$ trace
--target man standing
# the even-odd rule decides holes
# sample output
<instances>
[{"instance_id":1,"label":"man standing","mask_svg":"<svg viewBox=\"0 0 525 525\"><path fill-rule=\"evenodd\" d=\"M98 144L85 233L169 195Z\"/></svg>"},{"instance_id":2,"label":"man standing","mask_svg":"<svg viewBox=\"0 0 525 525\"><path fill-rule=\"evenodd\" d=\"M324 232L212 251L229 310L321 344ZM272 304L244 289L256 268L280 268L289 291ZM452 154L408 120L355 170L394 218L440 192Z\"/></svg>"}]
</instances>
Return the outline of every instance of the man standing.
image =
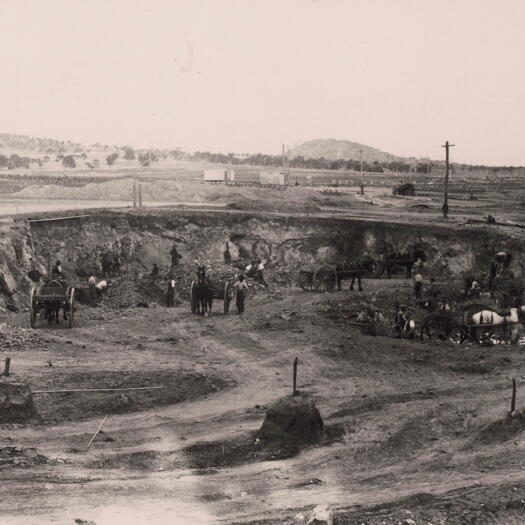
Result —
<instances>
[{"instance_id":1,"label":"man standing","mask_svg":"<svg viewBox=\"0 0 525 525\"><path fill-rule=\"evenodd\" d=\"M248 289L246 281L244 279L244 275L240 274L238 279L234 285L234 288L236 292L236 303L238 314L243 314L244 310L244 304Z\"/></svg>"},{"instance_id":2,"label":"man standing","mask_svg":"<svg viewBox=\"0 0 525 525\"><path fill-rule=\"evenodd\" d=\"M178 253L176 244L174 243L172 248L170 252L171 258L171 263L172 267L178 266L179 260L183 257Z\"/></svg>"},{"instance_id":3,"label":"man standing","mask_svg":"<svg viewBox=\"0 0 525 525\"><path fill-rule=\"evenodd\" d=\"M414 280L414 295L416 299L421 299L422 295L423 287L423 280L422 276L419 273L415 275Z\"/></svg>"},{"instance_id":4,"label":"man standing","mask_svg":"<svg viewBox=\"0 0 525 525\"><path fill-rule=\"evenodd\" d=\"M51 271L51 279L63 277L63 273L60 260L57 260Z\"/></svg>"},{"instance_id":5,"label":"man standing","mask_svg":"<svg viewBox=\"0 0 525 525\"><path fill-rule=\"evenodd\" d=\"M168 284L167 295L167 307L172 307L174 306L175 286L175 281L171 275L169 278Z\"/></svg>"}]
</instances>

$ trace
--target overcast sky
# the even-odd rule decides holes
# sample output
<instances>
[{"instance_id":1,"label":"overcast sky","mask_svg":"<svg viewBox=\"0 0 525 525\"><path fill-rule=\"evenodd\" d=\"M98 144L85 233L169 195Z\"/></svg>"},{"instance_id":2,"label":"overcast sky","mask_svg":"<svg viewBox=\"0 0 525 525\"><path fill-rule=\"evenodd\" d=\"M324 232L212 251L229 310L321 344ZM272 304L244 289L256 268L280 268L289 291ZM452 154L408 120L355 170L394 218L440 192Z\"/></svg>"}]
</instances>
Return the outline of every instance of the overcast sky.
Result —
<instances>
[{"instance_id":1,"label":"overcast sky","mask_svg":"<svg viewBox=\"0 0 525 525\"><path fill-rule=\"evenodd\" d=\"M525 165L525 76L524 72L525 32L525 2L521 0L166 0L0 0L1 131L79 141L181 148L229 152L279 152L281 143L292 144L315 138L339 138L363 143L398 155L443 158L442 144L447 139L456 144L451 159L460 162Z\"/></svg>"}]
</instances>

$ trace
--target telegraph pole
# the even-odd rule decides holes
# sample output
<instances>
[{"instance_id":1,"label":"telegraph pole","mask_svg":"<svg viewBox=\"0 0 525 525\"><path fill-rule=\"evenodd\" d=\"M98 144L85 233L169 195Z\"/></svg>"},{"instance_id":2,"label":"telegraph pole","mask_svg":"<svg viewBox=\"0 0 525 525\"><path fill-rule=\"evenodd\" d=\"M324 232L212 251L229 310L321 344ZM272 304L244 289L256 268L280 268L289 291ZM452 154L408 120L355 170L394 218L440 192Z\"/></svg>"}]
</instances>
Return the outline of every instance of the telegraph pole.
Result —
<instances>
[{"instance_id":1,"label":"telegraph pole","mask_svg":"<svg viewBox=\"0 0 525 525\"><path fill-rule=\"evenodd\" d=\"M445 218L449 217L448 216L449 207L448 204L448 193L449 171L449 148L455 146L454 144L450 144L446 141L445 145L441 146L446 149L446 154L445 177L444 201L442 208L443 216Z\"/></svg>"},{"instance_id":2,"label":"telegraph pole","mask_svg":"<svg viewBox=\"0 0 525 525\"><path fill-rule=\"evenodd\" d=\"M361 195L364 195L364 188L363 171L363 167L362 154L363 152L361 148L358 152L359 152L360 158L360 167L361 177L360 190Z\"/></svg>"}]
</instances>

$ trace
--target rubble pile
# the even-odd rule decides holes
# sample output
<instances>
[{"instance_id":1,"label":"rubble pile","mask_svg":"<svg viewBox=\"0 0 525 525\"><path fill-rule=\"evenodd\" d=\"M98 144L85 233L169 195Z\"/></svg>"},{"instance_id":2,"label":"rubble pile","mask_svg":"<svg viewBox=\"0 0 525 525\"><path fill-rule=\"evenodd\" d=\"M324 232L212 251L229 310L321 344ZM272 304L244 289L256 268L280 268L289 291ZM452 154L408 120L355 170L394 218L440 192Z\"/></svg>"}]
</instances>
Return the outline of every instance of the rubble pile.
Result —
<instances>
[{"instance_id":1,"label":"rubble pile","mask_svg":"<svg viewBox=\"0 0 525 525\"><path fill-rule=\"evenodd\" d=\"M19 350L42 349L42 347L49 343L49 340L40 336L33 330L15 327L4 323L0 323L0 338L2 342L2 348L6 350Z\"/></svg>"},{"instance_id":2,"label":"rubble pile","mask_svg":"<svg viewBox=\"0 0 525 525\"><path fill-rule=\"evenodd\" d=\"M38 453L36 449L31 447L29 448L11 446L0 448L0 469L14 466L23 467L28 467L36 465L40 465L60 462L62 460L51 460L47 457Z\"/></svg>"},{"instance_id":3,"label":"rubble pile","mask_svg":"<svg viewBox=\"0 0 525 525\"><path fill-rule=\"evenodd\" d=\"M149 277L127 275L127 276L118 278L112 281L102 296L100 304L111 309L127 309L139 306L149 306L150 302L159 304L164 301L164 292L161 285L155 280Z\"/></svg>"}]
</instances>

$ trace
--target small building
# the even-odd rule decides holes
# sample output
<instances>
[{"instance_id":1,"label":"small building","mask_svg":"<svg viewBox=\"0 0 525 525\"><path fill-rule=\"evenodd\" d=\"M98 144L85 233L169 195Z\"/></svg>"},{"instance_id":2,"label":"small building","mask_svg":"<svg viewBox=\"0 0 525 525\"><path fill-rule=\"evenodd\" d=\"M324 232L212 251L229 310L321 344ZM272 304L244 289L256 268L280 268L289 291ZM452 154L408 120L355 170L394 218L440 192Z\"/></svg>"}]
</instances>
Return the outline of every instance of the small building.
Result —
<instances>
[{"instance_id":1,"label":"small building","mask_svg":"<svg viewBox=\"0 0 525 525\"><path fill-rule=\"evenodd\" d=\"M203 180L209 182L231 182L235 181L235 173L233 170L225 169L208 169L203 171Z\"/></svg>"},{"instance_id":2,"label":"small building","mask_svg":"<svg viewBox=\"0 0 525 525\"><path fill-rule=\"evenodd\" d=\"M288 173L284 172L276 171L269 172L268 170L264 172L260 172L259 177L259 181L261 185L279 185L283 186L288 185L288 181L289 177Z\"/></svg>"}]
</instances>

